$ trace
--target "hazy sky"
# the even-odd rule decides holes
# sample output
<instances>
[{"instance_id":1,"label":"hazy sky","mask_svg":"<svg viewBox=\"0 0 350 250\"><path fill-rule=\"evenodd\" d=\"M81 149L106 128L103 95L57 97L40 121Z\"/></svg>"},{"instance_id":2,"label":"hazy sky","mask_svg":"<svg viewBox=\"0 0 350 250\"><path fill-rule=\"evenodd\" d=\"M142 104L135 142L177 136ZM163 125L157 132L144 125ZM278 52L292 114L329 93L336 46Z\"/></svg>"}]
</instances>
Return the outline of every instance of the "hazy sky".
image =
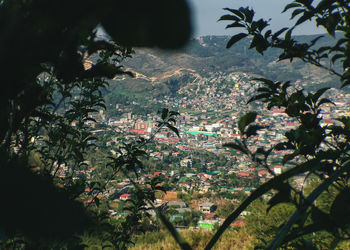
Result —
<instances>
[{"instance_id":1,"label":"hazy sky","mask_svg":"<svg viewBox=\"0 0 350 250\"><path fill-rule=\"evenodd\" d=\"M289 19L291 12L281 13L285 5L293 1L290 0L218 0L188 0L192 10L194 29L194 35L195 37L207 35L232 35L235 29L225 29L226 25L229 24L229 21L224 21L216 22L223 14L228 14L230 13L222 9L226 7L231 8L247 7L246 6L252 7L255 11L257 17L267 19L271 18L270 26L269 28L275 31L291 24L292 23ZM294 34L313 34L324 33L323 29L316 29L315 25L311 23L308 23L295 30Z\"/></svg>"}]
</instances>

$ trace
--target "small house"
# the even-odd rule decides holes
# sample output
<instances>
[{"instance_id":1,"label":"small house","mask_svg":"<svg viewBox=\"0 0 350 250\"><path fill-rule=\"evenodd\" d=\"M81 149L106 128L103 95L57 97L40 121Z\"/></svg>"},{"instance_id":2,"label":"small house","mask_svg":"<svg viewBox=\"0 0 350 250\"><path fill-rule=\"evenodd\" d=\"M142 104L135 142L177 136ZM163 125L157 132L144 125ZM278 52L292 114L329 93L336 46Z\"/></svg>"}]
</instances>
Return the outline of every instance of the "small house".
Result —
<instances>
[{"instance_id":1,"label":"small house","mask_svg":"<svg viewBox=\"0 0 350 250\"><path fill-rule=\"evenodd\" d=\"M205 202L200 204L199 205L199 210L204 213L212 213L216 210L216 206L213 203L209 202Z\"/></svg>"},{"instance_id":2,"label":"small house","mask_svg":"<svg viewBox=\"0 0 350 250\"><path fill-rule=\"evenodd\" d=\"M120 200L124 200L123 201L127 200L131 198L131 194L124 194L120 195Z\"/></svg>"}]
</instances>

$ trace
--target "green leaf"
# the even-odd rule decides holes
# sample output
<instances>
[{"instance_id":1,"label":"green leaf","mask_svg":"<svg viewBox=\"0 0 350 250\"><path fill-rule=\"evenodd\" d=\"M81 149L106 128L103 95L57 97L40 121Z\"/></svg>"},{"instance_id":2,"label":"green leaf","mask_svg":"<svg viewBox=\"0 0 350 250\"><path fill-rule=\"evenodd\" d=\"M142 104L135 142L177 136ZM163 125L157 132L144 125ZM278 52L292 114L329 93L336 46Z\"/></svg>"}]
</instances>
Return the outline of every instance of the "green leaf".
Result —
<instances>
[{"instance_id":1,"label":"green leaf","mask_svg":"<svg viewBox=\"0 0 350 250\"><path fill-rule=\"evenodd\" d=\"M295 224L302 214L306 212L306 211L310 206L319 196L323 192L328 189L328 187L336 181L345 171L349 171L349 167L347 163L343 165L347 165L333 173L330 177L326 179L318 186L311 193L306 199L303 203L294 213L290 218L283 226L279 231L277 235L272 242L267 248L268 249L276 249L281 246L281 244L290 230L293 225ZM349 211L347 214L348 218L350 218L348 215ZM347 211L349 207L350 206L347 206Z\"/></svg>"},{"instance_id":2,"label":"green leaf","mask_svg":"<svg viewBox=\"0 0 350 250\"><path fill-rule=\"evenodd\" d=\"M346 187L345 189L341 190L334 200L331 207L330 212L330 216L331 218L335 223L338 227L344 228L350 225L350 205L349 207L350 201L350 188Z\"/></svg>"},{"instance_id":3,"label":"green leaf","mask_svg":"<svg viewBox=\"0 0 350 250\"><path fill-rule=\"evenodd\" d=\"M329 103L334 105L335 107L336 104L330 100L326 98L322 98L317 104L318 107L322 105L322 104Z\"/></svg>"},{"instance_id":4,"label":"green leaf","mask_svg":"<svg viewBox=\"0 0 350 250\"><path fill-rule=\"evenodd\" d=\"M300 164L295 167L288 170L268 181L259 186L256 190L252 192L250 196L243 201L226 219L209 242L205 248L205 250L211 249L219 239L221 236L234 220L254 201L272 189L277 185L293 176L308 171L313 165L315 169L319 165L317 160L313 159L311 160Z\"/></svg>"},{"instance_id":5,"label":"green leaf","mask_svg":"<svg viewBox=\"0 0 350 250\"><path fill-rule=\"evenodd\" d=\"M246 114L242 117L240 119L238 123L238 127L241 133L243 134L246 126L255 121L257 114L256 112L250 112Z\"/></svg>"},{"instance_id":6,"label":"green leaf","mask_svg":"<svg viewBox=\"0 0 350 250\"><path fill-rule=\"evenodd\" d=\"M226 143L222 145L225 147L228 147L242 152L245 153L247 153L247 151L244 147L244 146L237 142L238 143L231 142L230 143Z\"/></svg>"},{"instance_id":7,"label":"green leaf","mask_svg":"<svg viewBox=\"0 0 350 250\"><path fill-rule=\"evenodd\" d=\"M263 84L267 86L272 90L276 89L275 88L275 83L272 81L268 79L262 78L254 78L251 80L263 82Z\"/></svg>"},{"instance_id":8,"label":"green leaf","mask_svg":"<svg viewBox=\"0 0 350 250\"><path fill-rule=\"evenodd\" d=\"M310 45L312 45L310 47L314 45L315 43L316 45L316 42L320 39L324 37L325 36L322 35L318 36L314 39L310 41Z\"/></svg>"},{"instance_id":9,"label":"green leaf","mask_svg":"<svg viewBox=\"0 0 350 250\"><path fill-rule=\"evenodd\" d=\"M260 129L266 128L266 126L254 125L250 125L247 129L245 133L247 137L248 137L252 136L257 135L257 131L262 130Z\"/></svg>"},{"instance_id":10,"label":"green leaf","mask_svg":"<svg viewBox=\"0 0 350 250\"><path fill-rule=\"evenodd\" d=\"M257 28L260 32L268 26L269 26L269 23L266 21L262 19L260 19L256 22L255 23Z\"/></svg>"},{"instance_id":11,"label":"green leaf","mask_svg":"<svg viewBox=\"0 0 350 250\"><path fill-rule=\"evenodd\" d=\"M259 34L258 34L254 36L250 46L250 49L255 47L257 51L261 54L269 47L269 44L267 40L265 40L263 36Z\"/></svg>"},{"instance_id":12,"label":"green leaf","mask_svg":"<svg viewBox=\"0 0 350 250\"><path fill-rule=\"evenodd\" d=\"M295 17L296 16L304 12L304 10L302 9L297 9L293 11L291 15L291 18L289 19L294 19Z\"/></svg>"},{"instance_id":13,"label":"green leaf","mask_svg":"<svg viewBox=\"0 0 350 250\"><path fill-rule=\"evenodd\" d=\"M229 14L221 16L219 20L217 21L237 21L237 22L241 20L237 17L232 15L227 15Z\"/></svg>"},{"instance_id":14,"label":"green leaf","mask_svg":"<svg viewBox=\"0 0 350 250\"><path fill-rule=\"evenodd\" d=\"M94 199L96 206L99 206L100 205L100 201L99 198L95 197Z\"/></svg>"},{"instance_id":15,"label":"green leaf","mask_svg":"<svg viewBox=\"0 0 350 250\"><path fill-rule=\"evenodd\" d=\"M325 88L321 88L317 90L315 94L312 95L312 101L315 103L318 101L319 97L323 95L326 91L330 89L331 88L327 87Z\"/></svg>"},{"instance_id":16,"label":"green leaf","mask_svg":"<svg viewBox=\"0 0 350 250\"><path fill-rule=\"evenodd\" d=\"M169 114L169 116L176 116L180 115L180 113L176 111L170 111Z\"/></svg>"},{"instance_id":17,"label":"green leaf","mask_svg":"<svg viewBox=\"0 0 350 250\"><path fill-rule=\"evenodd\" d=\"M291 35L293 31L293 27L292 29L290 29L286 32L285 39L285 40L289 41L287 40L291 40Z\"/></svg>"},{"instance_id":18,"label":"green leaf","mask_svg":"<svg viewBox=\"0 0 350 250\"><path fill-rule=\"evenodd\" d=\"M267 209L267 213L269 212L271 208L281 203L291 202L291 185L290 187L289 183L282 183L278 185L277 184L276 188L278 191L278 193L271 198L268 202L269 207Z\"/></svg>"},{"instance_id":19,"label":"green leaf","mask_svg":"<svg viewBox=\"0 0 350 250\"><path fill-rule=\"evenodd\" d=\"M264 37L264 39L266 39L271 36L272 30L267 30L269 31L265 32Z\"/></svg>"},{"instance_id":20,"label":"green leaf","mask_svg":"<svg viewBox=\"0 0 350 250\"><path fill-rule=\"evenodd\" d=\"M238 23L233 23L228 25L227 24L226 29L229 28L236 28L240 27L244 28L245 26L245 25Z\"/></svg>"},{"instance_id":21,"label":"green leaf","mask_svg":"<svg viewBox=\"0 0 350 250\"><path fill-rule=\"evenodd\" d=\"M248 100L247 104L248 104L254 101L262 99L266 99L272 95L269 93L264 93L262 94L261 94L254 96Z\"/></svg>"},{"instance_id":22,"label":"green leaf","mask_svg":"<svg viewBox=\"0 0 350 250\"><path fill-rule=\"evenodd\" d=\"M110 249L108 248L113 249L114 249L113 245L114 244L109 241L105 241L104 240L102 249Z\"/></svg>"},{"instance_id":23,"label":"green leaf","mask_svg":"<svg viewBox=\"0 0 350 250\"><path fill-rule=\"evenodd\" d=\"M253 19L255 13L253 9L249 9L249 7L243 8L244 7L240 7L239 10L240 11L244 14L245 18L243 19L247 22L250 23L254 20Z\"/></svg>"},{"instance_id":24,"label":"green leaf","mask_svg":"<svg viewBox=\"0 0 350 250\"><path fill-rule=\"evenodd\" d=\"M282 160L282 164L284 165L289 161L290 161L296 157L294 156L298 155L295 153L291 153L293 154L284 155L283 159Z\"/></svg>"},{"instance_id":25,"label":"green leaf","mask_svg":"<svg viewBox=\"0 0 350 250\"><path fill-rule=\"evenodd\" d=\"M170 129L180 138L180 136L177 128L169 124L166 126Z\"/></svg>"},{"instance_id":26,"label":"green leaf","mask_svg":"<svg viewBox=\"0 0 350 250\"><path fill-rule=\"evenodd\" d=\"M294 3L287 4L284 8L282 12L283 13L287 11L287 10L292 8L301 7L301 4L297 3L294 2Z\"/></svg>"},{"instance_id":27,"label":"green leaf","mask_svg":"<svg viewBox=\"0 0 350 250\"><path fill-rule=\"evenodd\" d=\"M163 108L161 116L162 121L163 120L165 120L168 115L169 110L167 108Z\"/></svg>"},{"instance_id":28,"label":"green leaf","mask_svg":"<svg viewBox=\"0 0 350 250\"><path fill-rule=\"evenodd\" d=\"M346 56L343 54L337 54L335 55L331 58L332 65L333 64L338 60L338 59L343 58Z\"/></svg>"},{"instance_id":29,"label":"green leaf","mask_svg":"<svg viewBox=\"0 0 350 250\"><path fill-rule=\"evenodd\" d=\"M249 35L244 33L240 33L236 35L231 37L226 46L226 48L230 48L231 46L239 41L244 38L248 36Z\"/></svg>"},{"instance_id":30,"label":"green leaf","mask_svg":"<svg viewBox=\"0 0 350 250\"><path fill-rule=\"evenodd\" d=\"M277 38L278 38L279 34L280 35L287 30L289 29L285 27L281 29L280 30L273 34L272 38L273 40Z\"/></svg>"},{"instance_id":31,"label":"green leaf","mask_svg":"<svg viewBox=\"0 0 350 250\"><path fill-rule=\"evenodd\" d=\"M344 38L342 38L338 40L336 44L333 49L334 49L334 48L339 49L341 45L342 45L348 41L348 39ZM331 48L330 46L329 48Z\"/></svg>"},{"instance_id":32,"label":"green leaf","mask_svg":"<svg viewBox=\"0 0 350 250\"><path fill-rule=\"evenodd\" d=\"M241 11L235 9L225 8L223 9L226 10L234 14L240 18L241 20L242 18L243 20L244 16L241 12Z\"/></svg>"},{"instance_id":33,"label":"green leaf","mask_svg":"<svg viewBox=\"0 0 350 250\"><path fill-rule=\"evenodd\" d=\"M303 23L307 20L311 20L311 18L313 15L313 14L309 12L305 12L297 21L295 25L295 26L299 25Z\"/></svg>"},{"instance_id":34,"label":"green leaf","mask_svg":"<svg viewBox=\"0 0 350 250\"><path fill-rule=\"evenodd\" d=\"M318 5L316 7L316 11L320 11L328 9L335 1L333 0L323 0L321 1L320 1Z\"/></svg>"},{"instance_id":35,"label":"green leaf","mask_svg":"<svg viewBox=\"0 0 350 250\"><path fill-rule=\"evenodd\" d=\"M342 19L339 17L339 13L334 13L331 15L329 15L326 23L326 28L328 33L333 37L335 37L335 33L336 27L338 24L339 19Z\"/></svg>"}]
</instances>

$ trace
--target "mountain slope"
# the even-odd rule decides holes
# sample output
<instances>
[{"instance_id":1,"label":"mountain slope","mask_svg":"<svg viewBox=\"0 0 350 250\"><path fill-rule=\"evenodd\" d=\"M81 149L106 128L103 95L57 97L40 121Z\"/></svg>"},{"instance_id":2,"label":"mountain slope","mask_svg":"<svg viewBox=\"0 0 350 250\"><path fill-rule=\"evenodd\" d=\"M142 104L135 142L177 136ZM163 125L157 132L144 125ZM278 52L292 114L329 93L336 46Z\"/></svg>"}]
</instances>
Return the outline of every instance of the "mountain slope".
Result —
<instances>
[{"instance_id":1,"label":"mountain slope","mask_svg":"<svg viewBox=\"0 0 350 250\"><path fill-rule=\"evenodd\" d=\"M188 45L181 50L172 52L153 49L138 49L132 58L128 59L124 62L124 66L129 70L135 73L135 78L124 77L115 79L110 82L112 88L122 89L124 91L155 97L163 95L174 95L188 84L199 79L203 80L212 73L219 72L226 74L233 72L244 72L271 79L284 81L287 80L295 81L299 80L310 86L320 84L338 86L337 80L326 71L304 63L298 60L291 63L289 61L275 62L280 52L275 49L267 51L263 56L259 54L254 50L249 49L249 40L246 39L238 43L230 49L226 49L226 43L230 37L226 36L207 36L190 41ZM309 41L315 38L315 36L300 36L296 38L301 41ZM321 45L330 44L331 40L325 38L321 40Z\"/></svg>"}]
</instances>

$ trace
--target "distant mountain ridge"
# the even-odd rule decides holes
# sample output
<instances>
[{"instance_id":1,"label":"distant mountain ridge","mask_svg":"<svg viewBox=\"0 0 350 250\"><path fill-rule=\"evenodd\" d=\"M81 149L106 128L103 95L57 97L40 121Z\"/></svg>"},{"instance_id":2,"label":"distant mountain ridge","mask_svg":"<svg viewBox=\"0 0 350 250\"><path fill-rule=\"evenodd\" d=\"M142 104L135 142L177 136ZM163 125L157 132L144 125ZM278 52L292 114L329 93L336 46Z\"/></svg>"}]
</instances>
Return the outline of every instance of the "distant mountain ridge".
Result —
<instances>
[{"instance_id":1,"label":"distant mountain ridge","mask_svg":"<svg viewBox=\"0 0 350 250\"><path fill-rule=\"evenodd\" d=\"M332 76L326 71L304 63L299 60L293 61L293 63L285 62L275 62L280 52L276 49L272 49L265 52L263 56L257 53L255 50L249 49L249 39L242 40L230 49L226 49L226 44L230 37L228 36L206 36L191 40L185 48L177 51L163 51L155 49L137 49L135 54L131 58L126 60L123 64L125 68L135 73L136 78L123 77L111 81L111 89L116 88L133 93L137 93L154 96L169 95L174 95L183 87L199 78L205 78L212 72L221 72L224 74L228 74L232 72L244 72L248 74L264 77L274 80L286 81L287 80L296 81L298 80L310 84L319 85L317 84L339 86L336 78ZM300 41L309 41L315 38L316 35L298 36L295 38ZM333 41L326 36L319 41L321 46L330 45Z\"/></svg>"}]
</instances>

